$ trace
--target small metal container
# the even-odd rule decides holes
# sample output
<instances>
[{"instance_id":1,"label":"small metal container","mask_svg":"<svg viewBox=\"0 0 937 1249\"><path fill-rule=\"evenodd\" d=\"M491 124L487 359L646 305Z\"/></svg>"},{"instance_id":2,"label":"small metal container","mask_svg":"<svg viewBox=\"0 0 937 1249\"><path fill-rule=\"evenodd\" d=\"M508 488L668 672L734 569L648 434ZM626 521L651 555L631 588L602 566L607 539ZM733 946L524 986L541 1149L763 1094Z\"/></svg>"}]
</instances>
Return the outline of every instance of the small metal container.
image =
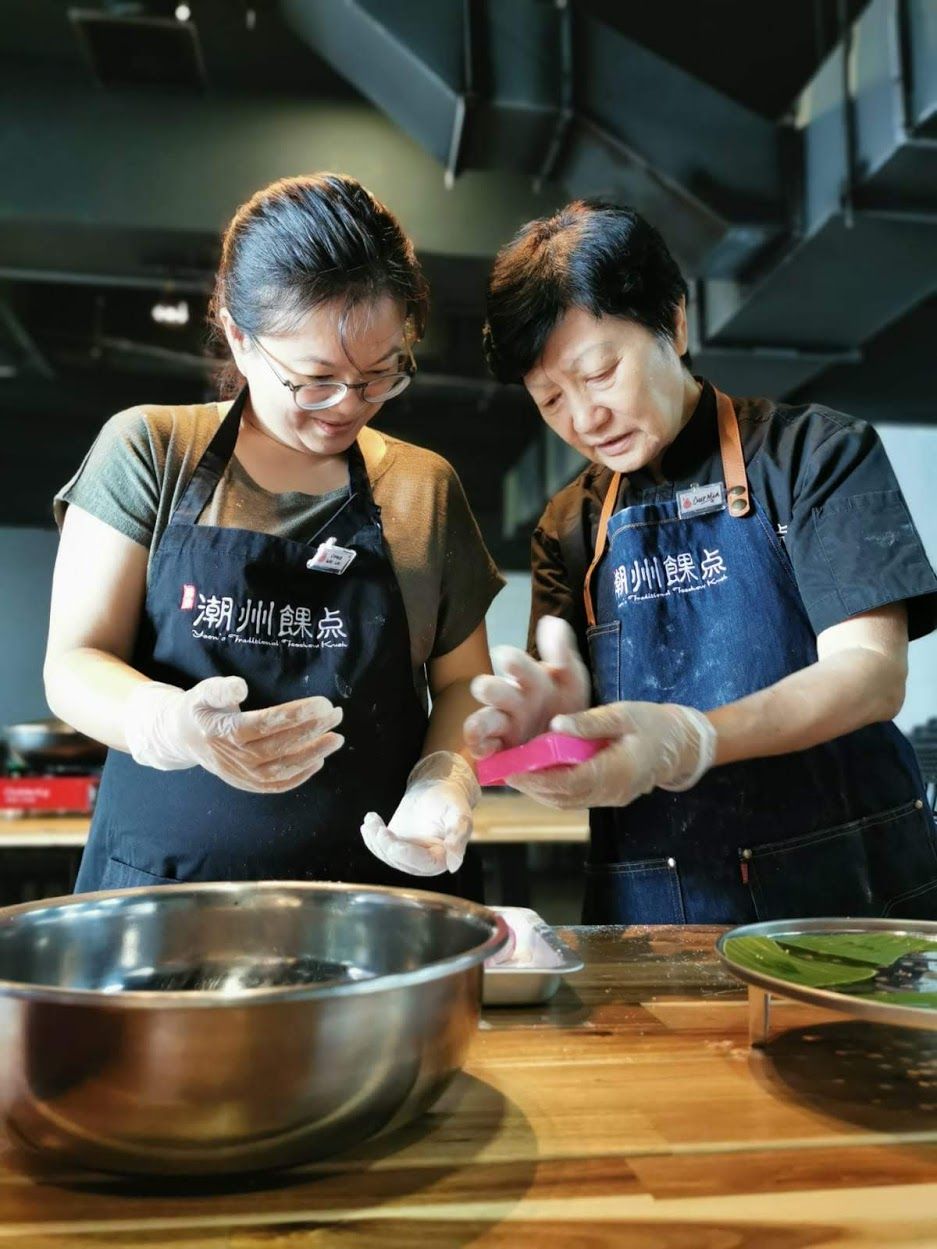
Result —
<instances>
[{"instance_id":1,"label":"small metal container","mask_svg":"<svg viewBox=\"0 0 937 1249\"><path fill-rule=\"evenodd\" d=\"M522 961L486 965L484 973L483 998L484 1005L531 1005L546 1002L557 992L562 978L583 968L584 962L558 937L556 933L536 911L526 908L491 908L514 928L521 922L528 930L529 945Z\"/></svg>"},{"instance_id":2,"label":"small metal container","mask_svg":"<svg viewBox=\"0 0 937 1249\"><path fill-rule=\"evenodd\" d=\"M0 1035L3 1045L0 1115L27 1143L72 1162L118 1171L196 1175L283 1166L331 1154L414 1118L433 1102L462 1065L481 1010L482 963L502 946L508 934L503 921L479 905L433 893L340 884L263 882L176 885L78 895L0 910Z\"/></svg>"}]
</instances>

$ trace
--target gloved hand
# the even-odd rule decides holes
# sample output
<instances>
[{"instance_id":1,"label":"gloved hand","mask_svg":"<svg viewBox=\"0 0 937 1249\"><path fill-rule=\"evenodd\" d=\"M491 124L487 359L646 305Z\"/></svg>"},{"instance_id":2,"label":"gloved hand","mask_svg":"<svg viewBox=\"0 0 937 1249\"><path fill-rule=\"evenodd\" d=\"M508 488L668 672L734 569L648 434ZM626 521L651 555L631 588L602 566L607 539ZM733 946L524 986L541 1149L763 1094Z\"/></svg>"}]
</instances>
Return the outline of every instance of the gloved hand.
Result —
<instances>
[{"instance_id":1,"label":"gloved hand","mask_svg":"<svg viewBox=\"0 0 937 1249\"><path fill-rule=\"evenodd\" d=\"M568 623L557 617L545 616L538 621L536 641L541 663L516 647L496 646L491 653L496 674L474 677L470 687L473 698L484 705L466 719L464 727L465 741L476 758L483 758L495 752L517 746L546 731L552 718L558 714L580 712L590 705L591 683L588 671L579 654L573 630Z\"/></svg>"},{"instance_id":2,"label":"gloved hand","mask_svg":"<svg viewBox=\"0 0 937 1249\"><path fill-rule=\"evenodd\" d=\"M538 919L535 913L526 908L507 906L498 906L497 911L505 922L508 930L508 940L504 947L485 962L485 966L522 965L535 965L537 937L535 925Z\"/></svg>"},{"instance_id":3,"label":"gloved hand","mask_svg":"<svg viewBox=\"0 0 937 1249\"><path fill-rule=\"evenodd\" d=\"M161 770L180 770L199 765L237 789L258 793L280 793L299 786L321 769L326 758L342 746L345 738L331 731L342 719L342 709L334 707L325 697L315 696L248 712L239 711L248 691L246 682L237 675L204 679L187 691L163 683L149 682L137 686L128 699L123 727L130 752L137 763Z\"/></svg>"},{"instance_id":4,"label":"gloved hand","mask_svg":"<svg viewBox=\"0 0 937 1249\"><path fill-rule=\"evenodd\" d=\"M379 859L397 870L419 876L438 875L446 871L455 872L461 866L473 826L472 811L480 798L480 789L472 768L460 755L444 751L434 753L421 760L410 773L404 795L389 823L385 824L378 814L370 812L365 817L360 831L368 849Z\"/></svg>"},{"instance_id":5,"label":"gloved hand","mask_svg":"<svg viewBox=\"0 0 937 1249\"><path fill-rule=\"evenodd\" d=\"M694 786L714 762L717 736L715 728L701 712L685 706L639 702L619 702L588 710L577 715L556 717L549 726L555 731L591 739L610 739L610 744L588 761L578 765L556 768L507 778L507 784L549 806L564 808L624 806L656 787L674 791L684 791Z\"/></svg>"}]
</instances>

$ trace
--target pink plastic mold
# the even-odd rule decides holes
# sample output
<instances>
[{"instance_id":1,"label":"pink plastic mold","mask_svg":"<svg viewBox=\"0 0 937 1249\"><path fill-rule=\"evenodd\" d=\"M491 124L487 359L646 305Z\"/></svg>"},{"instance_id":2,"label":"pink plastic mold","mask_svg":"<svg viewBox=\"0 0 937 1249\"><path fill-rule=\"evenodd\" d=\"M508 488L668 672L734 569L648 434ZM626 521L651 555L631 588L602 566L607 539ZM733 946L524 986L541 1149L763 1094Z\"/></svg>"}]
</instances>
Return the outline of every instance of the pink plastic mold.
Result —
<instances>
[{"instance_id":1,"label":"pink plastic mold","mask_svg":"<svg viewBox=\"0 0 937 1249\"><path fill-rule=\"evenodd\" d=\"M532 739L524 745L496 753L476 763L476 775L481 786L499 785L509 776L580 763L590 759L608 744L604 739L583 739L560 733L548 732Z\"/></svg>"}]
</instances>

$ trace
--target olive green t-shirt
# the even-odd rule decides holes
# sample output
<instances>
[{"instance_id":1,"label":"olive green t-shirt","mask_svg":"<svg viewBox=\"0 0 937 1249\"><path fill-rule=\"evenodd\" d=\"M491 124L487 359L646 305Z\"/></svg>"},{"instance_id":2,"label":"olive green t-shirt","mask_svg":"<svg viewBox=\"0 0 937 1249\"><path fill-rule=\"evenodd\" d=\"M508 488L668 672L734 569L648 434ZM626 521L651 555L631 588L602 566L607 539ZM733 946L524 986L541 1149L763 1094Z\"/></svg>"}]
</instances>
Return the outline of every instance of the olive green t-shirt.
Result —
<instances>
[{"instance_id":1,"label":"olive green t-shirt","mask_svg":"<svg viewBox=\"0 0 937 1249\"><path fill-rule=\"evenodd\" d=\"M425 663L452 651L475 630L504 582L486 548L458 478L448 461L430 451L371 430L361 444L376 504L381 508L385 541L401 590L408 620L416 689L425 698ZM171 515L229 404L171 406L142 405L117 414L105 424L74 477L55 495L54 516L59 526L71 502L150 550L150 562ZM333 513L344 489L320 495L270 492L259 485L233 456L197 523L249 529L298 541L311 541Z\"/></svg>"}]
</instances>

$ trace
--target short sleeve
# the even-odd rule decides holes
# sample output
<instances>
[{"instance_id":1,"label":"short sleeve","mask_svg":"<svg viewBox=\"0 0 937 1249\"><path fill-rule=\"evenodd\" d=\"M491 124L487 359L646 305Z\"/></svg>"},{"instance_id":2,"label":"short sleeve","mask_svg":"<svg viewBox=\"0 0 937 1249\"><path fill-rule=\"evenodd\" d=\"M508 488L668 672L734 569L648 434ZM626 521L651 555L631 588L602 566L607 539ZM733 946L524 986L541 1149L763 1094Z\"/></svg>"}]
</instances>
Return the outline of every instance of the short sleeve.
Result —
<instances>
[{"instance_id":1,"label":"short sleeve","mask_svg":"<svg viewBox=\"0 0 937 1249\"><path fill-rule=\"evenodd\" d=\"M533 533L531 542L532 601L527 644L529 653L537 657L535 638L537 624L543 616L552 615L567 620L580 633L581 627L579 605L570 586L570 580L549 504ZM580 637L580 648L584 641Z\"/></svg>"},{"instance_id":2,"label":"short sleeve","mask_svg":"<svg viewBox=\"0 0 937 1249\"><path fill-rule=\"evenodd\" d=\"M155 528L160 492L159 470L145 411L136 407L116 415L104 425L75 475L55 496L53 512L60 527L68 504L74 504L141 545L150 546Z\"/></svg>"},{"instance_id":3,"label":"short sleeve","mask_svg":"<svg viewBox=\"0 0 937 1249\"><path fill-rule=\"evenodd\" d=\"M787 547L806 609L816 633L863 612L893 603L907 602L911 640L937 628L937 582L886 453L874 429L865 422L827 413L804 443L788 527Z\"/></svg>"},{"instance_id":4,"label":"short sleeve","mask_svg":"<svg viewBox=\"0 0 937 1249\"><path fill-rule=\"evenodd\" d=\"M442 561L439 606L435 638L430 658L438 658L451 652L469 637L483 620L490 605L505 583L487 549L458 477L450 465L446 465L445 487L442 499L444 515L440 518L443 538L441 554Z\"/></svg>"}]
</instances>

